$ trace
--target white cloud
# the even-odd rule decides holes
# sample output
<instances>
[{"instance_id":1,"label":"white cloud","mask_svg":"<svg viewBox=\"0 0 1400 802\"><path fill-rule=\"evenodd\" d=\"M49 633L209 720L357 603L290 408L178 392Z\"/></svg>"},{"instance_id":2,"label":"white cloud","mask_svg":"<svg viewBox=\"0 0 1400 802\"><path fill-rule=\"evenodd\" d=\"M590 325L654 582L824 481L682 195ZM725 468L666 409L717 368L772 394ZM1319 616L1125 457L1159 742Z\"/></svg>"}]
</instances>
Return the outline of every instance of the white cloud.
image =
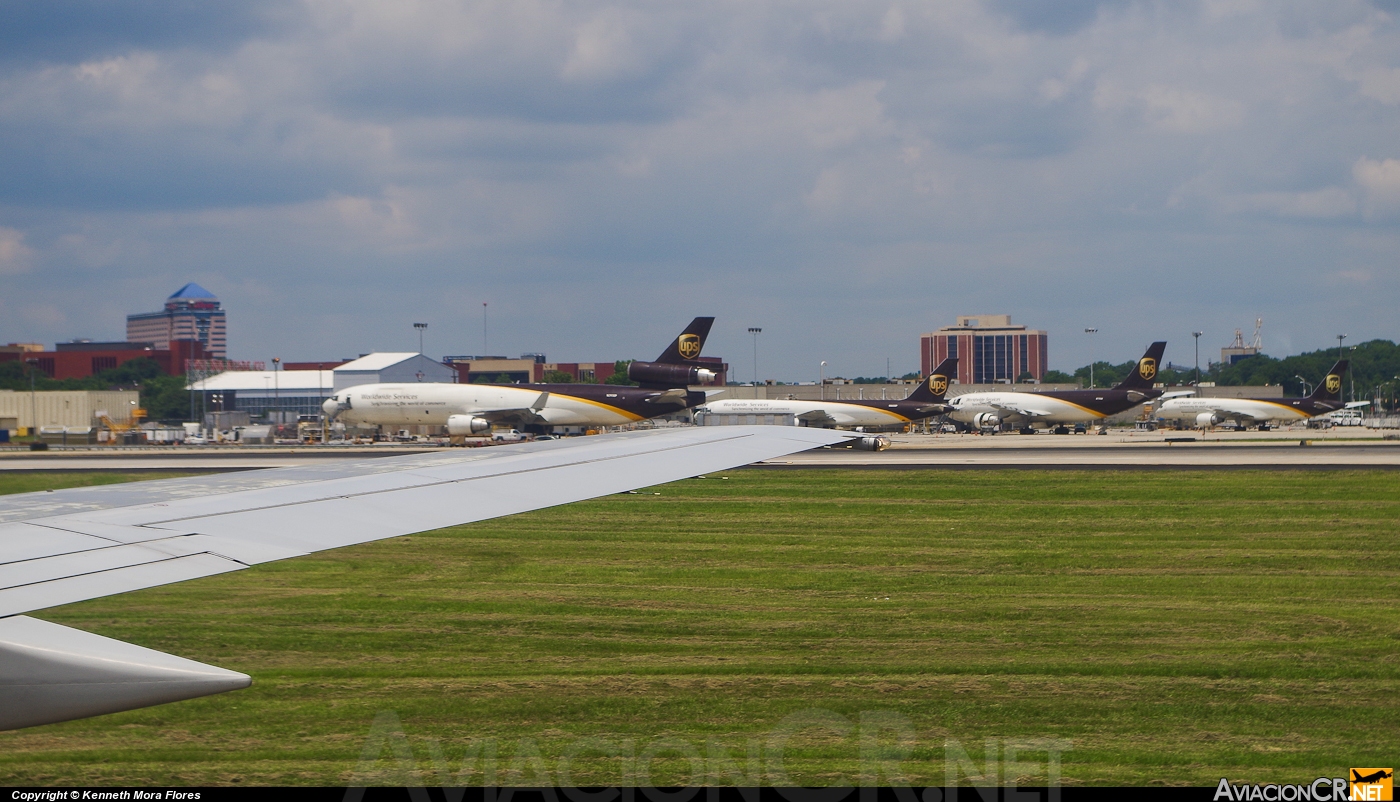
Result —
<instances>
[{"instance_id":1,"label":"white cloud","mask_svg":"<svg viewBox=\"0 0 1400 802\"><path fill-rule=\"evenodd\" d=\"M1368 213L1374 215L1392 213L1400 210L1400 159L1392 158L1377 160L1363 157L1353 165L1353 174L1356 181L1366 193Z\"/></svg>"},{"instance_id":2,"label":"white cloud","mask_svg":"<svg viewBox=\"0 0 1400 802\"><path fill-rule=\"evenodd\" d=\"M1250 194L1235 200L1232 204L1236 210L1264 211L1287 217L1327 219L1355 214L1358 205L1352 193L1339 187L1330 187L1324 189L1301 192L1271 192Z\"/></svg>"},{"instance_id":3,"label":"white cloud","mask_svg":"<svg viewBox=\"0 0 1400 802\"><path fill-rule=\"evenodd\" d=\"M1126 110L1138 115L1151 127L1179 133L1198 134L1238 127L1243 122L1245 107L1240 102L1198 91L1155 84L1140 88L1129 88L1112 81L1103 81L1095 88L1094 101L1099 108L1107 110Z\"/></svg>"},{"instance_id":4,"label":"white cloud","mask_svg":"<svg viewBox=\"0 0 1400 802\"><path fill-rule=\"evenodd\" d=\"M33 250L25 244L25 233L15 229L0 227L0 275L18 275L30 271Z\"/></svg>"}]
</instances>

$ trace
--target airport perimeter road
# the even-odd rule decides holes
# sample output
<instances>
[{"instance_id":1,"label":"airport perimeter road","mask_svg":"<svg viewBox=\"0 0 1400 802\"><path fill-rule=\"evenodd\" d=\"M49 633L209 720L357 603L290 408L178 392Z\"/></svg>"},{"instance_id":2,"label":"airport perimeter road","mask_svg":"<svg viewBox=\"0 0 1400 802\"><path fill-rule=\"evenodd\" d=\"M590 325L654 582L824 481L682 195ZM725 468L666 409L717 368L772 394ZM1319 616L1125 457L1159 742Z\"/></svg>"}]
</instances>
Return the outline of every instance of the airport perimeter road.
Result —
<instances>
[{"instance_id":1,"label":"airport perimeter road","mask_svg":"<svg viewBox=\"0 0 1400 802\"><path fill-rule=\"evenodd\" d=\"M1164 438L1126 440L1095 436L1008 436L896 437L894 446L883 453L833 449L808 452L768 462L763 466L981 469L1004 468L1240 468L1271 469L1400 468L1400 441L1367 440L1351 438L1326 440L1301 437L1285 439L1218 439L1169 442Z\"/></svg>"}]
</instances>

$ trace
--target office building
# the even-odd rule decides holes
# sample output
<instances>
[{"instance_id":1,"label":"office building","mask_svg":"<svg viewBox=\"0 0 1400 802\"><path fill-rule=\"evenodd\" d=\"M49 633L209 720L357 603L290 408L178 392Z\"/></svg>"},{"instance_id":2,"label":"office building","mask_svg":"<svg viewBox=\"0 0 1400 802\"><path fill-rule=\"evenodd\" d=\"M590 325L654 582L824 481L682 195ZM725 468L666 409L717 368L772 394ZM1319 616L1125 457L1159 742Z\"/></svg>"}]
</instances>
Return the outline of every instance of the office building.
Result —
<instances>
[{"instance_id":1,"label":"office building","mask_svg":"<svg viewBox=\"0 0 1400 802\"><path fill-rule=\"evenodd\" d=\"M211 357L222 360L227 354L226 317L217 298L209 291L194 283L188 283L167 298L162 311L129 315L127 319L127 340L134 342L150 342L159 350L169 350L171 342L179 340L197 340Z\"/></svg>"},{"instance_id":2,"label":"office building","mask_svg":"<svg viewBox=\"0 0 1400 802\"><path fill-rule=\"evenodd\" d=\"M949 357L958 357L958 375L953 379L962 384L990 384L1015 382L1028 374L1035 382L1041 381L1047 369L1047 333L1039 330L1029 330L1023 325L1012 325L1010 315L973 315L958 317L955 324L920 336L920 361L922 374L926 375L942 360Z\"/></svg>"}]
</instances>

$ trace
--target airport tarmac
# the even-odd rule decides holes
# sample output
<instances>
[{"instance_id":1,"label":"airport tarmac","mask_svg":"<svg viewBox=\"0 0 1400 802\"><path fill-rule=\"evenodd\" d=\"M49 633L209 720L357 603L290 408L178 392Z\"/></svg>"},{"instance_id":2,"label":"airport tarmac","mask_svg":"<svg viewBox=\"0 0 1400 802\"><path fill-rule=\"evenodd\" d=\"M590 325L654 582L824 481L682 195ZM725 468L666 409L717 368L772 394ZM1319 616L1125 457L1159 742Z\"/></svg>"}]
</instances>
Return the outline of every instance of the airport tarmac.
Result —
<instances>
[{"instance_id":1,"label":"airport tarmac","mask_svg":"<svg viewBox=\"0 0 1400 802\"><path fill-rule=\"evenodd\" d=\"M1141 432L1125 430L1104 435L1039 435L894 434L892 448L881 452L823 449L760 463L760 467L799 467L993 469L1001 468L1044 469L1209 468L1303 469L1400 468L1400 439L1384 440L1385 432L1356 428L1344 430L1278 430L1267 432ZM257 446L125 448L102 447L36 452L15 449L0 452L0 471L234 471L313 464L329 459L421 453L432 448L387 445L353 447Z\"/></svg>"}]
</instances>

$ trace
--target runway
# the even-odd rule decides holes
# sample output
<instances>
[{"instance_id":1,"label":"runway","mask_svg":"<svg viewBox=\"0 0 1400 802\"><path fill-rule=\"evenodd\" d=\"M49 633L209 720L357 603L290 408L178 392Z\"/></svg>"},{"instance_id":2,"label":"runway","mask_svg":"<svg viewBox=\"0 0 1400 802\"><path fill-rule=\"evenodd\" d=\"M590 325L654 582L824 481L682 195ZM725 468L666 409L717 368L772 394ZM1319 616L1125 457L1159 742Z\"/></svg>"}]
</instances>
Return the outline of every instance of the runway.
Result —
<instances>
[{"instance_id":1,"label":"runway","mask_svg":"<svg viewBox=\"0 0 1400 802\"><path fill-rule=\"evenodd\" d=\"M1204 436L1188 432L1124 433L1060 436L895 435L893 448L880 452L822 449L757 464L762 468L827 467L897 469L1390 469L1400 468L1400 440L1385 440L1378 432L1359 430L1342 432L1285 431L1262 433L1214 433ZM32 452L17 449L0 452L0 472L21 471L220 472L314 464L329 459L392 456L425 452L434 448L388 445L353 447L283 447L97 448Z\"/></svg>"}]
</instances>

